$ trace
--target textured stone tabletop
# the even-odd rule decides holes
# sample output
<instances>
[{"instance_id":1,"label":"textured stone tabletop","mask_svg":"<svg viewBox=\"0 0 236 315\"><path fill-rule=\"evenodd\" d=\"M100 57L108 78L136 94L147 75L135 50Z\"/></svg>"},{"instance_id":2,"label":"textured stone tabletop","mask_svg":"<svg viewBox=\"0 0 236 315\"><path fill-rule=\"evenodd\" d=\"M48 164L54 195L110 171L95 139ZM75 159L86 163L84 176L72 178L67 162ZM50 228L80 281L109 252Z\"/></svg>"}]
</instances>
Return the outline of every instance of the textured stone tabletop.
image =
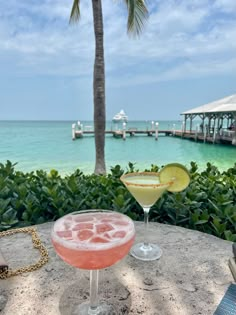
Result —
<instances>
[{"instance_id":1,"label":"textured stone tabletop","mask_svg":"<svg viewBox=\"0 0 236 315\"><path fill-rule=\"evenodd\" d=\"M233 280L228 265L228 259L232 256L231 243L206 234L178 227L154 223L150 223L148 237L150 241L158 243L163 251L163 255L158 261L146 262L139 261L129 255L112 267L100 271L99 288L99 294L100 300L105 300L116 306L117 314L174 315L212 315L229 285ZM6 280L0 280L0 315L71 315L73 304L89 299L89 271L78 270L64 263L55 253L50 240L50 233L51 223L36 226L42 241L49 251L49 262L39 270L10 278ZM36 262L39 257L38 251L32 248L31 236L22 234L0 238L0 247L11 267L14 268ZM136 222L136 242L144 240L144 226L143 222Z\"/></svg>"}]
</instances>

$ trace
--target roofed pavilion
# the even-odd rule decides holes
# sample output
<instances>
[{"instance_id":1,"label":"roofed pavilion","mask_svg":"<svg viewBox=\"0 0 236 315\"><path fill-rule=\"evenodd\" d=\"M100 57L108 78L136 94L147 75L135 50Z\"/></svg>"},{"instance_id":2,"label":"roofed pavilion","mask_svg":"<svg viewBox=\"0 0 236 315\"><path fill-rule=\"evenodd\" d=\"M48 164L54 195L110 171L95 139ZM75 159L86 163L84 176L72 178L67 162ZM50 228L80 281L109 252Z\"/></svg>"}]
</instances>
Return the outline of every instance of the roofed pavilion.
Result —
<instances>
[{"instance_id":1,"label":"roofed pavilion","mask_svg":"<svg viewBox=\"0 0 236 315\"><path fill-rule=\"evenodd\" d=\"M221 140L228 135L232 140L232 144L235 140L236 134L236 94L233 95L229 96L221 99L192 109L184 112L180 115L184 115L183 132L187 132L186 129L187 122L189 121L190 131L189 129L190 134L193 130L193 120L197 117L201 118L201 123L198 130L194 132L205 134L205 138L213 137L215 141L216 140Z\"/></svg>"}]
</instances>

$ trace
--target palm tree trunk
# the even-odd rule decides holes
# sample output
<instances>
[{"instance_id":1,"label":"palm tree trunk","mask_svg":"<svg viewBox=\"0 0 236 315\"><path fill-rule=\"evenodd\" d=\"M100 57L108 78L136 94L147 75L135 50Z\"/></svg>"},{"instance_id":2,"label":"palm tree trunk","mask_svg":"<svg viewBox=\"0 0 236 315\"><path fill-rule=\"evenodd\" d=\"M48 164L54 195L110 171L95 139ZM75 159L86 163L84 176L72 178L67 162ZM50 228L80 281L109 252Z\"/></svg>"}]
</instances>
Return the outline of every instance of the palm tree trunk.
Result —
<instances>
[{"instance_id":1,"label":"palm tree trunk","mask_svg":"<svg viewBox=\"0 0 236 315\"><path fill-rule=\"evenodd\" d=\"M101 0L92 0L94 22L95 44L95 52L94 75L93 81L94 99L94 118L95 138L96 158L95 169L94 174L106 174L105 159L105 153L104 155L105 147L105 124L106 120L105 101L105 69L104 58L103 35L103 26L102 5Z\"/></svg>"}]
</instances>

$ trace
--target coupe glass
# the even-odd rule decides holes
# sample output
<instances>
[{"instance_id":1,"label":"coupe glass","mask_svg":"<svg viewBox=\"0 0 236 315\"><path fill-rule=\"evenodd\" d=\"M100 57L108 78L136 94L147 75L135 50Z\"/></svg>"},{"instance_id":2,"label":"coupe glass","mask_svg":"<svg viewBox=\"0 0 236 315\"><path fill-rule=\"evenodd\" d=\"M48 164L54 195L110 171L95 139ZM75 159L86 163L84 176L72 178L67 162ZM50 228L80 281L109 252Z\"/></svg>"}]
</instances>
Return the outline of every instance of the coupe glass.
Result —
<instances>
[{"instance_id":1,"label":"coupe glass","mask_svg":"<svg viewBox=\"0 0 236 315\"><path fill-rule=\"evenodd\" d=\"M109 315L114 312L114 308L110 305L98 302L98 281L99 269L108 267L116 263L127 255L134 241L135 235L134 223L130 218L125 215L113 211L105 210L85 210L71 213L59 219L54 223L51 234L52 242L56 252L63 261L77 268L90 270L90 302L83 303L75 307L73 314L86 315Z\"/></svg>"},{"instance_id":2,"label":"coupe glass","mask_svg":"<svg viewBox=\"0 0 236 315\"><path fill-rule=\"evenodd\" d=\"M164 183L160 183L159 177L159 173L153 172L135 172L133 173L128 173L121 176L121 180L136 200L142 207L144 211L145 235L147 235L148 225L149 212L151 207L173 183L172 181ZM149 243L146 239L144 242L136 244L131 248L130 254L136 258L140 260L146 261L150 261L155 260L160 258L162 254L162 251L158 245Z\"/></svg>"}]
</instances>

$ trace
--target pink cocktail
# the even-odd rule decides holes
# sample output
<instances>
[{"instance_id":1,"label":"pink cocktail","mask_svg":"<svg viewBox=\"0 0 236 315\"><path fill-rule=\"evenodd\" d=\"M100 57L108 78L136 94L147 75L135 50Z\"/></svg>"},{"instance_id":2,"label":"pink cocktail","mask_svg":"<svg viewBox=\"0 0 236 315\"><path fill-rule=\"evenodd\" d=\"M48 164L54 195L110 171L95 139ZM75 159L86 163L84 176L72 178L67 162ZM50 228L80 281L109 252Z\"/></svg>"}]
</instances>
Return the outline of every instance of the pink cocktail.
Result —
<instances>
[{"instance_id":1,"label":"pink cocktail","mask_svg":"<svg viewBox=\"0 0 236 315\"><path fill-rule=\"evenodd\" d=\"M127 255L134 241L135 233L133 221L128 217L122 214L113 211L99 210L88 210L71 213L57 220L54 225L52 231L52 242L57 253L65 262L77 268L86 269L91 270L90 287L90 295L91 297L89 305L81 305L79 308L79 314L105 314L111 312L111 308L104 305L98 305L97 297L98 279L98 270L113 265Z\"/></svg>"}]
</instances>

